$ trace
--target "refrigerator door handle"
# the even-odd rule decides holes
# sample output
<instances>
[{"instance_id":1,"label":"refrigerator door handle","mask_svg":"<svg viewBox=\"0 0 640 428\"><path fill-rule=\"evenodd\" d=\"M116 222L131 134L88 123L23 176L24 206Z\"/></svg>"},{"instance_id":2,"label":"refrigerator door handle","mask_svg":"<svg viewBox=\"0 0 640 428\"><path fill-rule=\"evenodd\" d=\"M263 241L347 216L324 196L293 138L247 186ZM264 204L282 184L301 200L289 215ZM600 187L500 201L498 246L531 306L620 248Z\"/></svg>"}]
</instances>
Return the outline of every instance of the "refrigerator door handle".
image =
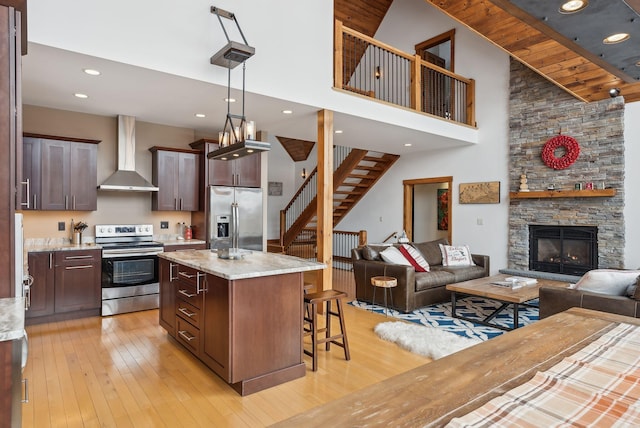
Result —
<instances>
[{"instance_id":1,"label":"refrigerator door handle","mask_svg":"<svg viewBox=\"0 0 640 428\"><path fill-rule=\"evenodd\" d=\"M237 202L233 202L231 205L231 213L232 231L231 235L232 243L232 248L236 249L238 248L239 234L239 211Z\"/></svg>"}]
</instances>

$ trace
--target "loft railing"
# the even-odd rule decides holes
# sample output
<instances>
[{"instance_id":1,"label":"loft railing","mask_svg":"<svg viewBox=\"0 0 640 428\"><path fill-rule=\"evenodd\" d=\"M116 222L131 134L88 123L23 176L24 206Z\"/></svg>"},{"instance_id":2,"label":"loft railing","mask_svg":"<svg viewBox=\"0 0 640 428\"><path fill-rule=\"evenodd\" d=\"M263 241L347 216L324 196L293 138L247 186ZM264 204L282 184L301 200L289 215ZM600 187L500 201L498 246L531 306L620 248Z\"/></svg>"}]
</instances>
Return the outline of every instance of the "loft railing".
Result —
<instances>
[{"instance_id":1,"label":"loft railing","mask_svg":"<svg viewBox=\"0 0 640 428\"><path fill-rule=\"evenodd\" d=\"M418 55L412 55L401 51L356 31L343 26L341 21L336 20L335 25L334 56L334 87L386 102L468 125L475 126L475 83L473 79L465 78L424 60Z\"/></svg>"}]
</instances>

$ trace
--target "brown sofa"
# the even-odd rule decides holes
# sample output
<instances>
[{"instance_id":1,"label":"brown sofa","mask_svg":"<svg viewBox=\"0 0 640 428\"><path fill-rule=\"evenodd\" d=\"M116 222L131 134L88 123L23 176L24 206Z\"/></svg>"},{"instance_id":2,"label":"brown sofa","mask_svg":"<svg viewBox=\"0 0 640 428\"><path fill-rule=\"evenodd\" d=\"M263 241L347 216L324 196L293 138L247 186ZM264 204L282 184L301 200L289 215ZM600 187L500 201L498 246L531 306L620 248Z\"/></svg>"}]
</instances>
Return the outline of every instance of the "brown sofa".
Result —
<instances>
[{"instance_id":1,"label":"brown sofa","mask_svg":"<svg viewBox=\"0 0 640 428\"><path fill-rule=\"evenodd\" d=\"M448 267L442 266L442 259L439 244L448 245L446 238L429 242L409 244L420 251L430 266L430 272L416 272L412 266L388 263L382 260L378 253L387 247L370 245L352 249L352 258L356 287L356 296L357 300L373 304L373 296L374 288L371 284L371 277L378 276L388 276L395 277L399 283L392 290L393 305L388 301L389 306L403 312L410 312L418 308L437 303L448 301L451 295L444 287L448 284L488 276L489 272L489 256L472 254L472 259L476 266L454 266ZM382 304L383 294L379 289L376 293L376 304Z\"/></svg>"},{"instance_id":2,"label":"brown sofa","mask_svg":"<svg viewBox=\"0 0 640 428\"><path fill-rule=\"evenodd\" d=\"M640 301L627 296L609 295L575 289L551 287L541 287L539 291L539 311L540 319L545 318L573 307L577 307L596 310L610 313L640 318Z\"/></svg>"}]
</instances>

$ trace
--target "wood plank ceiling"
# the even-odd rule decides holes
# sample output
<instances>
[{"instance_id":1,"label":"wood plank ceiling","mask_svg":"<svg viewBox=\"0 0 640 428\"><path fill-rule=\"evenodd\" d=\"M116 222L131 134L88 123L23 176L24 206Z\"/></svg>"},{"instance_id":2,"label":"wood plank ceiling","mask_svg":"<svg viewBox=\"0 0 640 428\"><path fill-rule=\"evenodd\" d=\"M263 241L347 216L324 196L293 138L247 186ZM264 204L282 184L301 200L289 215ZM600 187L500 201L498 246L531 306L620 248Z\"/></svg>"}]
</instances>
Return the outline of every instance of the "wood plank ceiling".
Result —
<instances>
[{"instance_id":1,"label":"wood plank ceiling","mask_svg":"<svg viewBox=\"0 0 640 428\"><path fill-rule=\"evenodd\" d=\"M588 102L609 98L609 89L618 88L626 102L640 101L640 82L622 78L615 68L594 53L582 48L565 36L545 25L542 20L535 18L514 6L512 2L505 0L424 0L502 49L518 60L579 99ZM346 25L370 36L374 36L392 1L388 0L334 0L334 16ZM626 4L638 14L640 7L640 0L627 0ZM637 49L640 45L637 39L626 42L630 48ZM557 11L560 2L548 1ZM597 13L592 13L590 19L598 19ZM607 2L620 2L623 0L603 0Z\"/></svg>"}]
</instances>

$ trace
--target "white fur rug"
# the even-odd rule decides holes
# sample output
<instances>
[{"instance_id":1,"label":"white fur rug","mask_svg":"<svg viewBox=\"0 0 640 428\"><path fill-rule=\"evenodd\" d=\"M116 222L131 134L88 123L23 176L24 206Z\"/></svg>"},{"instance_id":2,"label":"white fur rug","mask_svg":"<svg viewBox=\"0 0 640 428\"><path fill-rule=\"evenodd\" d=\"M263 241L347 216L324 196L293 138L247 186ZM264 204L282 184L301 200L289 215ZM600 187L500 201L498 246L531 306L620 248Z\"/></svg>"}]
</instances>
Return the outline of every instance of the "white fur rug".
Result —
<instances>
[{"instance_id":1,"label":"white fur rug","mask_svg":"<svg viewBox=\"0 0 640 428\"><path fill-rule=\"evenodd\" d=\"M405 349L411 352L428 357L435 360L458 351L482 342L480 339L467 338L435 328L402 322L384 322L377 325L374 329L375 333L382 339L393 342Z\"/></svg>"}]
</instances>

